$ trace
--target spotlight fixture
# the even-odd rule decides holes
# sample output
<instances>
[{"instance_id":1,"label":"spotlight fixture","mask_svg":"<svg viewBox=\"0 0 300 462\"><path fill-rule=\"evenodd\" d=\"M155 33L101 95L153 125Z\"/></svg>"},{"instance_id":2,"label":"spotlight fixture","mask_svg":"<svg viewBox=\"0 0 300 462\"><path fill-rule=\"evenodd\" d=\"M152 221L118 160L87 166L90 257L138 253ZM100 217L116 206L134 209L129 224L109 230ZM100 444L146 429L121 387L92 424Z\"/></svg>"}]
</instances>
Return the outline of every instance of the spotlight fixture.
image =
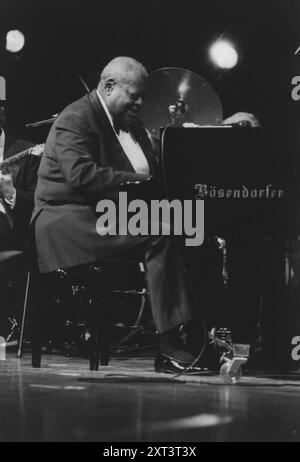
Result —
<instances>
[{"instance_id":1,"label":"spotlight fixture","mask_svg":"<svg viewBox=\"0 0 300 462\"><path fill-rule=\"evenodd\" d=\"M17 53L23 49L25 43L25 39L24 35L21 31L17 30L9 30L11 31L7 32L6 39L6 50L13 53Z\"/></svg>"},{"instance_id":2,"label":"spotlight fixture","mask_svg":"<svg viewBox=\"0 0 300 462\"><path fill-rule=\"evenodd\" d=\"M237 65L238 61L238 54L236 50L232 44L228 41L222 39L215 42L210 48L210 57L213 62L219 67L223 69L232 69Z\"/></svg>"}]
</instances>

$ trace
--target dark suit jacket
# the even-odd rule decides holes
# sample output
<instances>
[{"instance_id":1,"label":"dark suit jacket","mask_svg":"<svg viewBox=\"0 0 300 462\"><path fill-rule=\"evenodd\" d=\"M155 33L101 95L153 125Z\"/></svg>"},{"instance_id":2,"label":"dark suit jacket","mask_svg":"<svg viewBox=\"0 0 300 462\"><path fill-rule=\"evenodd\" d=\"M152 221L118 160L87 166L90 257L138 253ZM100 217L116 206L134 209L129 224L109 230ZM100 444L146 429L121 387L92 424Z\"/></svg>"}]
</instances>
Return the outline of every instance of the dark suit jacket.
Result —
<instances>
[{"instance_id":1,"label":"dark suit jacket","mask_svg":"<svg viewBox=\"0 0 300 462\"><path fill-rule=\"evenodd\" d=\"M37 174L40 158L33 156L26 156L11 168L10 173L12 173L14 185L17 191L15 208L11 211L7 205L6 207L12 229L7 226L7 216L1 218L1 224L3 239L4 241L4 233L8 234L7 239L10 248L19 249L23 250L27 245L29 223L33 208L34 200L34 193L37 181ZM5 136L4 159L9 158L18 153L33 146L33 143L21 139L17 139L6 133ZM2 247L3 251L6 247L5 244Z\"/></svg>"},{"instance_id":2,"label":"dark suit jacket","mask_svg":"<svg viewBox=\"0 0 300 462\"><path fill-rule=\"evenodd\" d=\"M99 236L96 231L96 205L99 200L105 198L116 198L121 184L126 181L143 181L148 176L135 173L114 132L95 90L69 106L57 118L51 129L47 140L38 175L38 183L35 195L35 206L33 217L39 266L41 272L48 272L63 268L72 267L96 261L102 258L134 245L133 239L127 236ZM155 165L150 141L141 122L137 119L130 128L134 136L141 146L148 160L151 173L154 173Z\"/></svg>"}]
</instances>

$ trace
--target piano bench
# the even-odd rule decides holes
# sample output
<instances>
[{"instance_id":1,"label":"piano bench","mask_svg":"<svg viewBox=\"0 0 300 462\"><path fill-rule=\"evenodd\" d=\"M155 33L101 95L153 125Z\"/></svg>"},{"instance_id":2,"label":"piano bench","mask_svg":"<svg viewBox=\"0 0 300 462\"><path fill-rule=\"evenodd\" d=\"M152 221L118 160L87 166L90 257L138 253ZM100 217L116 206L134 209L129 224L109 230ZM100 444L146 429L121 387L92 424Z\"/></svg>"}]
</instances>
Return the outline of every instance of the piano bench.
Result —
<instances>
[{"instance_id":1,"label":"piano bench","mask_svg":"<svg viewBox=\"0 0 300 462\"><path fill-rule=\"evenodd\" d=\"M54 292L53 287L57 287L61 285L72 287L78 287L85 292L85 300L87 300L88 311L89 335L88 341L89 349L89 365L91 371L99 371L99 365L106 366L109 364L109 357L111 342L111 323L108 315L110 311L109 302L111 302L113 293L125 293L129 291L116 290L112 287L111 278L116 276L117 270L121 268L122 279L128 275L123 272L122 264L126 263L126 273L128 273L128 262L123 260L116 260L112 261L106 261L65 270L60 270L43 275L38 275L33 281L36 287L32 291L32 366L35 368L41 368L42 347L51 321L49 318L50 310L47 306L47 301ZM141 318L145 305L145 297L147 293L145 289L141 292L136 291L137 294L142 295L142 302L139 315ZM144 273L143 263L139 263L139 272ZM144 275L143 273L140 282L144 284ZM49 297L44 298L48 292Z\"/></svg>"},{"instance_id":2,"label":"piano bench","mask_svg":"<svg viewBox=\"0 0 300 462\"><path fill-rule=\"evenodd\" d=\"M35 295L35 299L33 304L32 323L32 367L37 368L41 367L42 348L46 330L47 319L49 319L49 313L46 306L45 293L39 290L40 285L49 293L49 287L54 286L58 283L65 282L74 285L80 284L88 291L89 307L89 312L88 317L90 325L89 354L90 371L95 371L99 370L99 364L106 367L109 363L109 324L107 320L107 310L103 302L104 295L107 293L107 283L103 266L97 264L78 268L74 268L69 270L61 270L45 275L41 275L35 280L36 286L34 291Z\"/></svg>"}]
</instances>

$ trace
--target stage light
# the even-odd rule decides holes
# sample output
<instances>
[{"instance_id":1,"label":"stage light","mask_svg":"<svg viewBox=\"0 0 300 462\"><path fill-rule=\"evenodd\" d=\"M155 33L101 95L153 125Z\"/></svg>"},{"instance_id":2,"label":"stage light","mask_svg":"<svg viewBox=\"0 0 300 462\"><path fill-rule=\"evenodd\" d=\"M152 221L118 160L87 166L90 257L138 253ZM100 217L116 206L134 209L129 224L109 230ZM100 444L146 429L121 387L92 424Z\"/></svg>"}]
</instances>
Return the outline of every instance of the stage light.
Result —
<instances>
[{"instance_id":1,"label":"stage light","mask_svg":"<svg viewBox=\"0 0 300 462\"><path fill-rule=\"evenodd\" d=\"M25 38L22 32L18 30L11 30L7 33L6 38L6 50L11 51L9 52L15 53L19 52L24 46L25 42Z\"/></svg>"},{"instance_id":2,"label":"stage light","mask_svg":"<svg viewBox=\"0 0 300 462\"><path fill-rule=\"evenodd\" d=\"M238 56L237 52L231 43L225 40L219 40L213 44L210 49L210 56L213 62L219 67L225 69L230 69L234 68L237 64L238 60Z\"/></svg>"}]
</instances>

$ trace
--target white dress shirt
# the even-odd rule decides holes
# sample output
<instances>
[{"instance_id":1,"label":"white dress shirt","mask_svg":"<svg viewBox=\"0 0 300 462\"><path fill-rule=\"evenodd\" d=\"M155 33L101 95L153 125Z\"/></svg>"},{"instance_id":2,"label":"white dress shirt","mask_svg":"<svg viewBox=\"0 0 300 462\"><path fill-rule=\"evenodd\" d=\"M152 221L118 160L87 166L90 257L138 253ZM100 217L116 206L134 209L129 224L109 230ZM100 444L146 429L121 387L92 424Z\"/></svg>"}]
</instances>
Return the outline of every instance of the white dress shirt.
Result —
<instances>
[{"instance_id":1,"label":"white dress shirt","mask_svg":"<svg viewBox=\"0 0 300 462\"><path fill-rule=\"evenodd\" d=\"M144 153L140 145L134 138L131 133L125 131L120 129L118 134L114 128L113 119L109 111L105 102L97 89L97 94L105 112L111 124L116 136L132 166L136 173L143 174L149 174L150 172L149 165Z\"/></svg>"}]
</instances>

